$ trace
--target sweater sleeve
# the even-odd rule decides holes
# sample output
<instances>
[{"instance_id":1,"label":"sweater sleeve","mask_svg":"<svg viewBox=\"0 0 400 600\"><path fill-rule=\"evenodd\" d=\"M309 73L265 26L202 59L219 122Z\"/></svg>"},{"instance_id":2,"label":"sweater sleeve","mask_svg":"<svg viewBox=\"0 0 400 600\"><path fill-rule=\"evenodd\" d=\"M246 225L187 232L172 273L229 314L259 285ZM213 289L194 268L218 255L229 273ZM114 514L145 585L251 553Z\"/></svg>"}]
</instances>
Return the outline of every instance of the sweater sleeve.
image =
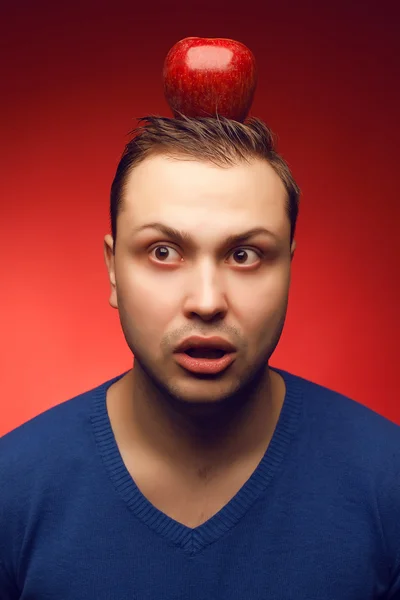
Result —
<instances>
[{"instance_id":1,"label":"sweater sleeve","mask_svg":"<svg viewBox=\"0 0 400 600\"><path fill-rule=\"evenodd\" d=\"M400 600L400 573L399 573L396 578L394 583L391 587L389 594L387 597L388 600Z\"/></svg>"},{"instance_id":2,"label":"sweater sleeve","mask_svg":"<svg viewBox=\"0 0 400 600\"><path fill-rule=\"evenodd\" d=\"M385 482L380 488L379 501L382 528L389 559L390 579L390 583L387 596L387 600L400 600L400 445L399 443L390 456L390 468L387 468Z\"/></svg>"},{"instance_id":3,"label":"sweater sleeve","mask_svg":"<svg viewBox=\"0 0 400 600\"><path fill-rule=\"evenodd\" d=\"M388 593L387 600L400 600L400 551L395 562L394 570L392 572L392 576L390 588ZM400 521L400 504L397 513L398 511L399 517ZM400 497L398 501L400 502ZM400 539L398 543L400 544Z\"/></svg>"},{"instance_id":4,"label":"sweater sleeve","mask_svg":"<svg viewBox=\"0 0 400 600\"><path fill-rule=\"evenodd\" d=\"M3 564L0 559L0 584L1 600L18 600L19 595L10 578Z\"/></svg>"},{"instance_id":5,"label":"sweater sleeve","mask_svg":"<svg viewBox=\"0 0 400 600\"><path fill-rule=\"evenodd\" d=\"M17 514L22 503L17 491L16 481L19 479L24 481L24 477L20 473L16 467L15 452L10 452L6 441L13 436L9 434L0 439L0 525L0 600L18 600L20 596L14 577L12 568L15 563L15 559L17 551L15 542L18 538L17 520Z\"/></svg>"}]
</instances>

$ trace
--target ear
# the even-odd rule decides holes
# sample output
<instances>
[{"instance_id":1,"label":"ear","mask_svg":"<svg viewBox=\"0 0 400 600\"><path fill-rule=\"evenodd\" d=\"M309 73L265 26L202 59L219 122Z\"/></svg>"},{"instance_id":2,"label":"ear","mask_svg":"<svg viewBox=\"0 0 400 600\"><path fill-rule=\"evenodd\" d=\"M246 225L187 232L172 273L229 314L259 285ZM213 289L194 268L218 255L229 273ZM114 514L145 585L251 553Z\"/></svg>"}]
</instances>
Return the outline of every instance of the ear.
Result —
<instances>
[{"instance_id":1,"label":"ear","mask_svg":"<svg viewBox=\"0 0 400 600\"><path fill-rule=\"evenodd\" d=\"M109 276L110 283L111 287L111 291L109 299L109 304L114 308L118 308L118 303L116 286L115 271L115 258L113 252L113 239L111 235L107 234L104 239L104 256Z\"/></svg>"},{"instance_id":2,"label":"ear","mask_svg":"<svg viewBox=\"0 0 400 600\"><path fill-rule=\"evenodd\" d=\"M294 240L292 241L291 250L291 260L293 260L296 247L296 241Z\"/></svg>"}]
</instances>

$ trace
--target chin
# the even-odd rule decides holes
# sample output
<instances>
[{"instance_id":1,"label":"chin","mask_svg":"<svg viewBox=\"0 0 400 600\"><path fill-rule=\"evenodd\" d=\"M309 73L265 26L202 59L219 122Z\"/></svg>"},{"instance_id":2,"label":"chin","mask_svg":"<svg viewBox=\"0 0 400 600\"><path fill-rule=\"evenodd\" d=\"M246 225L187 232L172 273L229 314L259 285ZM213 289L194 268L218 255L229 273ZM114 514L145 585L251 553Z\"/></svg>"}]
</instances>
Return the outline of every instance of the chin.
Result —
<instances>
[{"instance_id":1,"label":"chin","mask_svg":"<svg viewBox=\"0 0 400 600\"><path fill-rule=\"evenodd\" d=\"M202 382L198 382L196 387L190 390L187 386L173 386L169 389L169 393L165 396L165 400L174 408L174 410L184 416L197 419L221 416L234 413L236 408L244 404L243 397L240 401L236 391L231 388L227 390L206 388L202 386Z\"/></svg>"},{"instance_id":2,"label":"chin","mask_svg":"<svg viewBox=\"0 0 400 600\"><path fill-rule=\"evenodd\" d=\"M197 378L195 380L180 384L177 382L168 386L168 391L170 396L175 398L177 402L197 405L204 404L222 404L229 400L234 395L235 395L240 387L240 384L224 383Z\"/></svg>"},{"instance_id":3,"label":"chin","mask_svg":"<svg viewBox=\"0 0 400 600\"><path fill-rule=\"evenodd\" d=\"M265 382L269 366L264 363L260 366L251 370L245 368L243 374L235 375L227 372L214 377L184 374L184 378L177 377L164 384L167 394L166 398L169 403L189 415L206 415L230 412L231 413L248 404L250 400L254 398L256 393Z\"/></svg>"}]
</instances>

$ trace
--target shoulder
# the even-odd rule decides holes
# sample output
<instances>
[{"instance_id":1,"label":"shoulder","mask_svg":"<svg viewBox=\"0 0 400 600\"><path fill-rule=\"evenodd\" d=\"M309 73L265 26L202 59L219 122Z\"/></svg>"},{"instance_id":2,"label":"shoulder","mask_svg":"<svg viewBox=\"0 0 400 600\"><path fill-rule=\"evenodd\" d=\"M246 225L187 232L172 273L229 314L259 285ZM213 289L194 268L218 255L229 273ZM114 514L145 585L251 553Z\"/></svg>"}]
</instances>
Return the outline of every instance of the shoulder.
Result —
<instances>
[{"instance_id":1,"label":"shoulder","mask_svg":"<svg viewBox=\"0 0 400 600\"><path fill-rule=\"evenodd\" d=\"M339 421L341 425L352 424L357 420L357 429L361 425L367 428L372 427L382 428L382 431L391 432L395 437L400 435L400 425L396 424L374 410L361 403L361 402L342 393L295 374L279 369L287 385L292 386L296 386L297 390L302 396L305 403L306 407L310 412L314 412L316 416L320 413L327 417L329 416L333 417L333 424Z\"/></svg>"},{"instance_id":2,"label":"shoulder","mask_svg":"<svg viewBox=\"0 0 400 600\"><path fill-rule=\"evenodd\" d=\"M2 486L0 497L0 547L2 543L2 535L8 535L8 539L13 539L19 535L18 531L23 530L30 515L37 515L46 510L53 510L54 506L66 501L68 494L84 483L88 476L96 477L98 470L98 455L92 425L94 403L105 401L106 388L121 376L118 376L55 406L38 415L0 438L0 479Z\"/></svg>"},{"instance_id":3,"label":"shoulder","mask_svg":"<svg viewBox=\"0 0 400 600\"><path fill-rule=\"evenodd\" d=\"M288 386L292 386L302 398L303 414L302 427L303 439L308 460L323 466L322 471L316 470L317 473L328 473L327 479L340 493L343 503L355 508L355 515L362 516L366 523L373 522L375 530L383 542L383 547L394 578L397 571L397 580L392 589L400 591L400 426L361 403L343 394L301 377L285 372L281 372Z\"/></svg>"},{"instance_id":4,"label":"shoulder","mask_svg":"<svg viewBox=\"0 0 400 600\"><path fill-rule=\"evenodd\" d=\"M10 478L13 473L20 477L23 472L27 475L38 470L44 472L46 468L59 463L59 461L73 455L79 448L79 443L89 430L93 402L95 398L105 394L107 387L120 377L120 375L80 394L60 403L38 415L14 429L0 438L0 478L4 478L8 472Z\"/></svg>"},{"instance_id":5,"label":"shoulder","mask_svg":"<svg viewBox=\"0 0 400 600\"><path fill-rule=\"evenodd\" d=\"M88 478L96 483L99 462L96 452L96 446L92 432L93 407L96 400L101 403L105 398L107 388L118 376L55 406L43 412L0 438L0 479L1 483L0 506L0 570L2 561L8 572L15 573L25 543L30 544L30 535L48 519L61 518L74 506L77 496L88 487ZM3 581L0 573L0 588Z\"/></svg>"},{"instance_id":6,"label":"shoulder","mask_svg":"<svg viewBox=\"0 0 400 600\"><path fill-rule=\"evenodd\" d=\"M279 370L287 385L301 395L304 419L303 426L313 436L317 436L321 446L329 452L333 450L349 463L353 458L358 466L363 465L367 471L371 469L400 469L400 426L351 397L310 380L286 371Z\"/></svg>"}]
</instances>

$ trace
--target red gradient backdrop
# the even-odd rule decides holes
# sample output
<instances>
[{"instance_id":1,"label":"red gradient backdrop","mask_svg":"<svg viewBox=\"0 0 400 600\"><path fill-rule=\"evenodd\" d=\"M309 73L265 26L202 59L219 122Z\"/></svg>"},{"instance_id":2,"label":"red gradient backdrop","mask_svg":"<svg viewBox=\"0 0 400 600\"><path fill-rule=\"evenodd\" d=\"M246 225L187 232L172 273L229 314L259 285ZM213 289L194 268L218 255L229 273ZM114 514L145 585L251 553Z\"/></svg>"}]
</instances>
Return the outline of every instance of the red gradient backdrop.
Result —
<instances>
[{"instance_id":1,"label":"red gradient backdrop","mask_svg":"<svg viewBox=\"0 0 400 600\"><path fill-rule=\"evenodd\" d=\"M302 2L218 3L213 0L162 3L112 2L45 2L39 1L1 4L2 75L1 80L1 214L2 250L1 273L1 364L0 435L46 409L131 368L132 360L119 324L118 315L108 304L109 287L103 255L103 237L109 230L108 211L109 187L129 130L135 126L137 117L152 113L170 115L162 93L161 70L165 54L176 41L186 36L229 37L247 44L255 54L259 67L259 81L252 113L264 119L278 135L279 149L288 161L303 191L289 308L284 334L271 363L344 393L400 424L397 382L399 325L399 256L398 113L400 105L398 11L394 2Z\"/></svg>"}]
</instances>

